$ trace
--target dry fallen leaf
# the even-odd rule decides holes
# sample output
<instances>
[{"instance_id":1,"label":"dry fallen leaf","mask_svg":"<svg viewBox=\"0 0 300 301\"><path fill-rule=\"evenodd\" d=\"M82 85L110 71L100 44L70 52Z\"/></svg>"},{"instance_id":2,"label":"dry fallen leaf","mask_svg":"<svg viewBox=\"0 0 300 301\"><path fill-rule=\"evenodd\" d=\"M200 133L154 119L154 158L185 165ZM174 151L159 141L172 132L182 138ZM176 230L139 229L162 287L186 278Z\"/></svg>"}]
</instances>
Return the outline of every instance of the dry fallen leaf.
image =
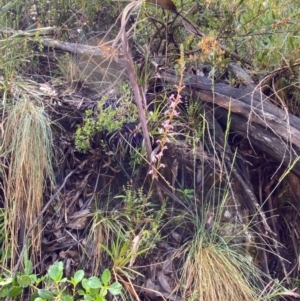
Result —
<instances>
[{"instance_id":1,"label":"dry fallen leaf","mask_svg":"<svg viewBox=\"0 0 300 301\"><path fill-rule=\"evenodd\" d=\"M141 237L141 232L136 236L135 236L132 242L132 246L131 259L129 264L129 268L130 266L131 268L134 263L136 258L136 254L138 250L139 244Z\"/></svg>"},{"instance_id":2,"label":"dry fallen leaf","mask_svg":"<svg viewBox=\"0 0 300 301\"><path fill-rule=\"evenodd\" d=\"M171 0L147 0L147 2L157 5L163 8L172 12L177 13L177 9L173 1Z\"/></svg>"},{"instance_id":3,"label":"dry fallen leaf","mask_svg":"<svg viewBox=\"0 0 300 301\"><path fill-rule=\"evenodd\" d=\"M157 277L158 280L163 289L167 292L171 294L172 293L172 289L170 285L171 282L173 282L171 278L163 274L163 272L158 272Z\"/></svg>"}]
</instances>

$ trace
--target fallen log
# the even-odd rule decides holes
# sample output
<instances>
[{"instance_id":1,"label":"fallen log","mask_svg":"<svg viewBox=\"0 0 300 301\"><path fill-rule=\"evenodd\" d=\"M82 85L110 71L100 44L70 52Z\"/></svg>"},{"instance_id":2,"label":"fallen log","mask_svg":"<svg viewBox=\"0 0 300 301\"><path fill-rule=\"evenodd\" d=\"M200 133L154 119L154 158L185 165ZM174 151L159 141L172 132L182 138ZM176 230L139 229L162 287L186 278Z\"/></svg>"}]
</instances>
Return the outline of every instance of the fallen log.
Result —
<instances>
[{"instance_id":1,"label":"fallen log","mask_svg":"<svg viewBox=\"0 0 300 301\"><path fill-rule=\"evenodd\" d=\"M184 81L185 90L201 100L205 102L214 104L215 117L219 118L224 117L223 122L226 122L228 112L230 111L231 122L230 125L231 131L238 133L249 140L250 144L254 145L259 149L267 154L280 165L287 167L294 165L292 171L300 177L300 162L298 161L300 157L300 120L299 118L281 109L272 103L268 97L259 90L248 86L240 88L235 88L223 83L213 83L209 78L202 76L197 76L186 74ZM166 83L174 85L178 83L179 78L174 71L167 71L162 69L158 71L157 76Z\"/></svg>"}]
</instances>

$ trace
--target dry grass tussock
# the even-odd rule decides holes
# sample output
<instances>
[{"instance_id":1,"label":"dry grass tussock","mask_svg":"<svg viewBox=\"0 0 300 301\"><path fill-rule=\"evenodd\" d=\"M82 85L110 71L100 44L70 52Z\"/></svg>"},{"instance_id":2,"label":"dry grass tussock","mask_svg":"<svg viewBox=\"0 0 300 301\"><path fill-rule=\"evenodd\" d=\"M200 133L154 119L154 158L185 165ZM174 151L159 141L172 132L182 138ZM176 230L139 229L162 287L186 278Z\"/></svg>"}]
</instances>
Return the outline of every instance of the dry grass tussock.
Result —
<instances>
[{"instance_id":1,"label":"dry grass tussock","mask_svg":"<svg viewBox=\"0 0 300 301\"><path fill-rule=\"evenodd\" d=\"M186 284L185 294L200 301L238 301L242 300L247 301L259 300L259 294L258 285L260 281L260 272L241 254L237 253L230 248L217 243L210 242L206 243L201 239L191 246L185 266L182 279Z\"/></svg>"},{"instance_id":2,"label":"dry grass tussock","mask_svg":"<svg viewBox=\"0 0 300 301\"><path fill-rule=\"evenodd\" d=\"M5 134L3 144L5 153L9 155L9 162L6 175L7 177L5 190L6 198L5 209L6 215L5 219L6 233L10 233L10 237L6 238L6 249L11 255L11 265L14 265L20 244L28 243L24 241L26 232L40 212L43 202L43 192L46 176L49 178L53 174L51 161L52 137L49 121L41 104L38 105L25 96L12 106L7 118L5 125ZM32 237L35 239L30 242L32 248L32 254L38 255L38 250L40 250L41 226L39 223L33 230Z\"/></svg>"}]
</instances>

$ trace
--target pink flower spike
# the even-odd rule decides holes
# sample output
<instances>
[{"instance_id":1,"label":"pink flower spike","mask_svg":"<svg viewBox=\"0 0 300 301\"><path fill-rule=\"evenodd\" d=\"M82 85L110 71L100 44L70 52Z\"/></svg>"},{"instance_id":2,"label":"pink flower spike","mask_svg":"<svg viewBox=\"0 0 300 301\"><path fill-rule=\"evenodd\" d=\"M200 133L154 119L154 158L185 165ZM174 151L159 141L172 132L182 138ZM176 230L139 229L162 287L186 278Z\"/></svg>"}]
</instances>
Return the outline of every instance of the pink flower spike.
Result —
<instances>
[{"instance_id":1,"label":"pink flower spike","mask_svg":"<svg viewBox=\"0 0 300 301\"><path fill-rule=\"evenodd\" d=\"M175 98L174 94L171 94L169 97L170 100L174 100Z\"/></svg>"},{"instance_id":2,"label":"pink flower spike","mask_svg":"<svg viewBox=\"0 0 300 301\"><path fill-rule=\"evenodd\" d=\"M154 156L159 159L163 156L163 152L162 151L156 155Z\"/></svg>"},{"instance_id":3,"label":"pink flower spike","mask_svg":"<svg viewBox=\"0 0 300 301\"><path fill-rule=\"evenodd\" d=\"M163 127L165 128L169 126L170 120L168 119L169 120L165 120L162 124Z\"/></svg>"},{"instance_id":4,"label":"pink flower spike","mask_svg":"<svg viewBox=\"0 0 300 301\"><path fill-rule=\"evenodd\" d=\"M168 144L170 141L171 140L167 137L166 136L165 140Z\"/></svg>"},{"instance_id":5,"label":"pink flower spike","mask_svg":"<svg viewBox=\"0 0 300 301\"><path fill-rule=\"evenodd\" d=\"M179 112L174 109L173 112L174 115L177 116L179 115Z\"/></svg>"},{"instance_id":6,"label":"pink flower spike","mask_svg":"<svg viewBox=\"0 0 300 301\"><path fill-rule=\"evenodd\" d=\"M170 114L170 111L168 110L167 109L164 113L164 115L166 115Z\"/></svg>"},{"instance_id":7,"label":"pink flower spike","mask_svg":"<svg viewBox=\"0 0 300 301\"><path fill-rule=\"evenodd\" d=\"M165 168L165 164L161 163L159 167L160 168Z\"/></svg>"},{"instance_id":8,"label":"pink flower spike","mask_svg":"<svg viewBox=\"0 0 300 301\"><path fill-rule=\"evenodd\" d=\"M162 150L168 149L169 148L165 145Z\"/></svg>"},{"instance_id":9,"label":"pink flower spike","mask_svg":"<svg viewBox=\"0 0 300 301\"><path fill-rule=\"evenodd\" d=\"M149 175L154 174L152 173L154 172L152 168L151 171L150 169L148 173Z\"/></svg>"},{"instance_id":10,"label":"pink flower spike","mask_svg":"<svg viewBox=\"0 0 300 301\"><path fill-rule=\"evenodd\" d=\"M173 110L175 108L177 104L175 103L177 102L172 101L170 104L170 106Z\"/></svg>"},{"instance_id":11,"label":"pink flower spike","mask_svg":"<svg viewBox=\"0 0 300 301\"><path fill-rule=\"evenodd\" d=\"M165 131L164 130L163 128L159 128L158 132L161 134Z\"/></svg>"},{"instance_id":12,"label":"pink flower spike","mask_svg":"<svg viewBox=\"0 0 300 301\"><path fill-rule=\"evenodd\" d=\"M161 144L161 140L157 140L156 143Z\"/></svg>"}]
</instances>

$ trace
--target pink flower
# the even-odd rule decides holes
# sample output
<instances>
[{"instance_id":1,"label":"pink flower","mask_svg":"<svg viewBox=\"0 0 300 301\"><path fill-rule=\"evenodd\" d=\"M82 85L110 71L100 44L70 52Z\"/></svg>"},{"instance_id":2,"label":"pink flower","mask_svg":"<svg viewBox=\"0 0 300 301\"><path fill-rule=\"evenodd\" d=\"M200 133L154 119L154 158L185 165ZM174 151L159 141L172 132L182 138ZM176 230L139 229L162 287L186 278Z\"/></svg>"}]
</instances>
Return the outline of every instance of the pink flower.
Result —
<instances>
[{"instance_id":1,"label":"pink flower","mask_svg":"<svg viewBox=\"0 0 300 301\"><path fill-rule=\"evenodd\" d=\"M166 120L162 123L162 125L164 128L168 128L170 123L170 120L168 119Z\"/></svg>"},{"instance_id":2,"label":"pink flower","mask_svg":"<svg viewBox=\"0 0 300 301\"><path fill-rule=\"evenodd\" d=\"M173 109L175 109L176 105L177 106L176 102L173 101L170 103L170 107Z\"/></svg>"},{"instance_id":3,"label":"pink flower","mask_svg":"<svg viewBox=\"0 0 300 301\"><path fill-rule=\"evenodd\" d=\"M161 152L155 155L155 157L159 159L163 156L163 152L161 150Z\"/></svg>"},{"instance_id":4,"label":"pink flower","mask_svg":"<svg viewBox=\"0 0 300 301\"><path fill-rule=\"evenodd\" d=\"M174 109L173 112L174 116L178 116L180 113Z\"/></svg>"},{"instance_id":5,"label":"pink flower","mask_svg":"<svg viewBox=\"0 0 300 301\"><path fill-rule=\"evenodd\" d=\"M150 169L148 173L149 175L153 174L154 170L152 169Z\"/></svg>"}]
</instances>

